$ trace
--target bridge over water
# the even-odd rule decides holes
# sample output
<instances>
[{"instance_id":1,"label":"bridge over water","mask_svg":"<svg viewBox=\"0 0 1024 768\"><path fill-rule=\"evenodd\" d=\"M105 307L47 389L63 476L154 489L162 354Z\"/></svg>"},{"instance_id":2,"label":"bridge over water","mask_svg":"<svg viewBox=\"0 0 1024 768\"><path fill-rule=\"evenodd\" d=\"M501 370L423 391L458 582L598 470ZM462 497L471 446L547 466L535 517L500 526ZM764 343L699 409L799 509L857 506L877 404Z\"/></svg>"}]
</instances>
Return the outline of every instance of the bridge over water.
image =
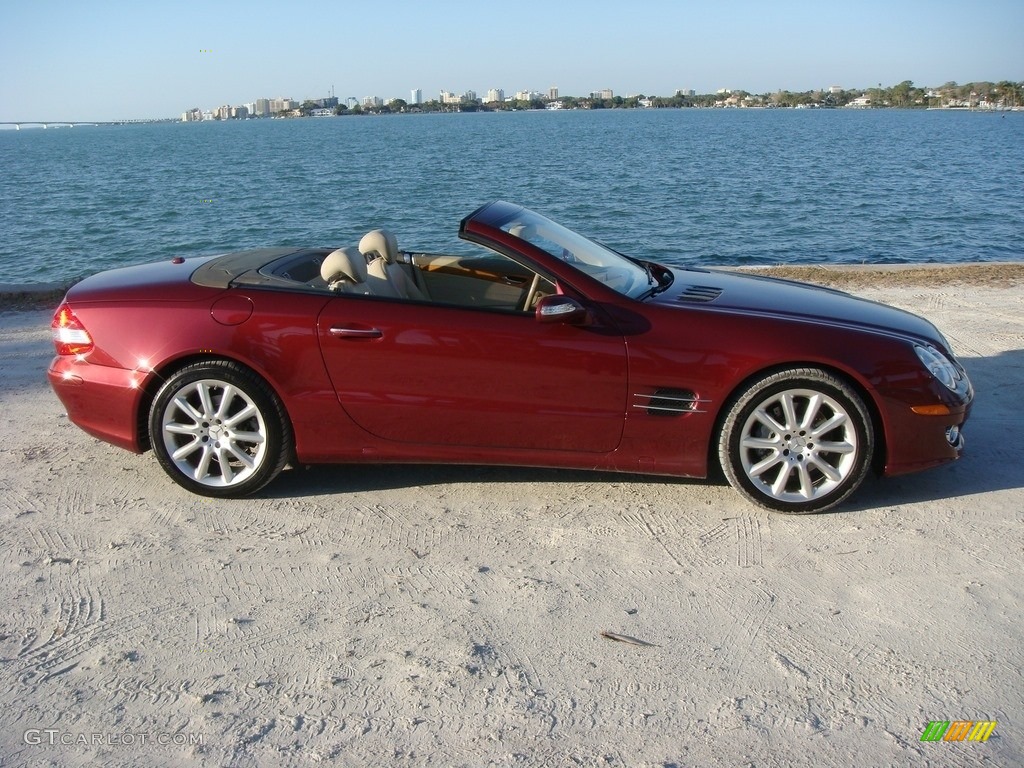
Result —
<instances>
[{"instance_id":1,"label":"bridge over water","mask_svg":"<svg viewBox=\"0 0 1024 768\"><path fill-rule=\"evenodd\" d=\"M140 119L127 119L114 121L87 121L65 120L50 120L46 121L36 120L8 121L0 121L0 127L12 127L16 130L20 130L24 127L39 128L78 127L85 126L89 127L166 122L166 120Z\"/></svg>"}]
</instances>

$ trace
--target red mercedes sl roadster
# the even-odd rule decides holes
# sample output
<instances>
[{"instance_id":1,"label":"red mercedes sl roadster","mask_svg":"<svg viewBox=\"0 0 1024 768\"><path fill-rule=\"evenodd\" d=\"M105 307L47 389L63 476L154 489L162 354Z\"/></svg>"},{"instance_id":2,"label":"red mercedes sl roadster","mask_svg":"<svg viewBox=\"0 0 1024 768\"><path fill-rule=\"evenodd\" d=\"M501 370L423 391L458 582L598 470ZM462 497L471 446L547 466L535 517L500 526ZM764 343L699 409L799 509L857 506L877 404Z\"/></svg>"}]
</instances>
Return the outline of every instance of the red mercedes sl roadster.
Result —
<instances>
[{"instance_id":1,"label":"red mercedes sl roadster","mask_svg":"<svg viewBox=\"0 0 1024 768\"><path fill-rule=\"evenodd\" d=\"M47 375L73 423L100 439L138 453L151 448L170 478L193 492L221 498L253 494L291 463L424 462L584 468L701 478L719 466L735 489L755 504L788 513L816 512L836 505L854 493L871 467L887 476L923 469L959 458L974 390L943 336L926 319L834 290L716 270L671 267L620 254L523 207L499 201L481 207L460 222L460 244L445 254L402 250L388 231L374 230L350 247L264 249L115 269L88 278L70 289L51 322L56 354Z\"/></svg>"}]
</instances>

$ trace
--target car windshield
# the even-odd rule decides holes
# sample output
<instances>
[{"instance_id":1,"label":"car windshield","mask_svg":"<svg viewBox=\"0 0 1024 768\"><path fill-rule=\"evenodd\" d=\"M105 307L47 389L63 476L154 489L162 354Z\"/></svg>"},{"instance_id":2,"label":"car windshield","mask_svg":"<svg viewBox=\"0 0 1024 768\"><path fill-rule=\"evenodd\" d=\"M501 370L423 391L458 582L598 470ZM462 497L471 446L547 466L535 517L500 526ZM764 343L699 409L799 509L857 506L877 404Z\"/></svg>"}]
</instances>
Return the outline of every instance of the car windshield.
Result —
<instances>
[{"instance_id":1,"label":"car windshield","mask_svg":"<svg viewBox=\"0 0 1024 768\"><path fill-rule=\"evenodd\" d=\"M529 243L566 262L623 295L637 298L652 287L653 280L648 271L636 263L600 244L595 242L540 215L527 210L522 210L501 226L503 230Z\"/></svg>"}]
</instances>

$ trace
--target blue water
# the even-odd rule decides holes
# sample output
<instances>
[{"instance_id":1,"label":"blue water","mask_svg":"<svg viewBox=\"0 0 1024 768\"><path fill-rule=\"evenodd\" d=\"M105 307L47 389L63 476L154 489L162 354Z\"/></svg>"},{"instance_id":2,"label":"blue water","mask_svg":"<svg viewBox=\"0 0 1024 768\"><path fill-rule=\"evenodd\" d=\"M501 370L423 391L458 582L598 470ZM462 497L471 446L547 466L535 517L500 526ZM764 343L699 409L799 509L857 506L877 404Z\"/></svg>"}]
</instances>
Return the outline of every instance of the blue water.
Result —
<instances>
[{"instance_id":1,"label":"blue water","mask_svg":"<svg viewBox=\"0 0 1024 768\"><path fill-rule=\"evenodd\" d=\"M615 111L423 115L40 129L0 132L0 282L21 284L68 280L106 268L170 257L275 245L350 245L369 229L382 226L395 230L404 249L443 250L455 245L459 218L495 197L520 202L627 253L677 264L896 263L1024 260L1024 115L910 111L712 110L619 110Z\"/></svg>"}]
</instances>

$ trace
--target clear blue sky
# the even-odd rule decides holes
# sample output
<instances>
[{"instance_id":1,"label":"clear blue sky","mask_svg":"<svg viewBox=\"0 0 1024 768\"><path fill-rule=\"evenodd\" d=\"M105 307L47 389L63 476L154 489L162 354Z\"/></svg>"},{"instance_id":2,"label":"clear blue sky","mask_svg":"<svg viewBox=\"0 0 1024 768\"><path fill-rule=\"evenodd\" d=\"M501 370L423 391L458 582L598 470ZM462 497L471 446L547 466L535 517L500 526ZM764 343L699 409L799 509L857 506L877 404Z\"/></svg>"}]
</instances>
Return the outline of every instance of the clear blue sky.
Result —
<instances>
[{"instance_id":1,"label":"clear blue sky","mask_svg":"<svg viewBox=\"0 0 1024 768\"><path fill-rule=\"evenodd\" d=\"M178 116L190 107L210 108L285 95L300 100L328 95L332 84L338 96L408 98L411 88L422 88L425 98L437 98L439 91L538 90L558 86L562 94L583 95L606 87L618 94L670 95L682 87L702 93L729 87L759 93L781 89L801 91L838 85L848 88L892 85L908 79L921 86L980 80L1024 80L1024 0L850 0L841 4L827 0L614 0L523 0L506 4L462 1L334 0L161 2L101 0L1 0L0 13L0 121L60 119L97 120Z\"/></svg>"}]
</instances>

